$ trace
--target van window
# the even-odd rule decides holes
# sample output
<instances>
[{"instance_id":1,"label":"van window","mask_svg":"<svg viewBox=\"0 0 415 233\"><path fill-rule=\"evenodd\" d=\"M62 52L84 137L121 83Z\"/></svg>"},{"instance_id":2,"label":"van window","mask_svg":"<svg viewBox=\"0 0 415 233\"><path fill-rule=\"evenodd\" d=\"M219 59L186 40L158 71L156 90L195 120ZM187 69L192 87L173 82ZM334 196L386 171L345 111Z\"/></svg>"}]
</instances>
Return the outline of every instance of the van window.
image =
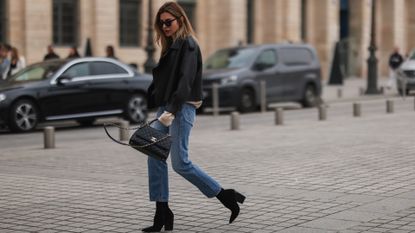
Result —
<instances>
[{"instance_id":1,"label":"van window","mask_svg":"<svg viewBox=\"0 0 415 233\"><path fill-rule=\"evenodd\" d=\"M214 69L235 68L239 68L246 67L252 60L252 58L256 51L255 48L234 48L230 49L225 49L217 51L213 55L209 57L205 63L204 68L207 69Z\"/></svg>"},{"instance_id":2,"label":"van window","mask_svg":"<svg viewBox=\"0 0 415 233\"><path fill-rule=\"evenodd\" d=\"M263 51L258 57L255 63L256 64L261 64L264 66L268 67L272 67L277 64L277 60L275 51L273 50L265 50L267 51Z\"/></svg>"},{"instance_id":3,"label":"van window","mask_svg":"<svg viewBox=\"0 0 415 233\"><path fill-rule=\"evenodd\" d=\"M313 59L313 55L310 50L309 50L305 48L284 48L280 49L281 56L284 64L288 66L305 65L312 63Z\"/></svg>"}]
</instances>

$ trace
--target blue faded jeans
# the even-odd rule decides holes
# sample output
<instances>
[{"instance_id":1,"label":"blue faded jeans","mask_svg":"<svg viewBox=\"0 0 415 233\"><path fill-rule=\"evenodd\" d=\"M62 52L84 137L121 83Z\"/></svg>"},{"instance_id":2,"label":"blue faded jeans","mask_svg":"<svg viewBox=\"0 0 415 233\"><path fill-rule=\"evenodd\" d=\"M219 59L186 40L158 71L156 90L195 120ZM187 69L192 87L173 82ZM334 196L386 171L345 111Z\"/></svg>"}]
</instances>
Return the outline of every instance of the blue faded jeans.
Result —
<instances>
[{"instance_id":1,"label":"blue faded jeans","mask_svg":"<svg viewBox=\"0 0 415 233\"><path fill-rule=\"evenodd\" d=\"M190 133L194 123L196 110L194 106L186 103L182 107L180 111L176 113L175 118L170 126L166 127L158 121L154 122L151 127L153 127L167 133L168 132L171 134L172 142L170 154L173 170L197 187L206 197L211 198L216 196L221 190L219 183L209 176L201 169L190 161L188 157L188 146ZM150 197L150 201L167 202L169 198L168 169L167 163L165 161L161 161L148 157L149 194ZM165 107L159 107L157 114L157 118L164 112Z\"/></svg>"}]
</instances>

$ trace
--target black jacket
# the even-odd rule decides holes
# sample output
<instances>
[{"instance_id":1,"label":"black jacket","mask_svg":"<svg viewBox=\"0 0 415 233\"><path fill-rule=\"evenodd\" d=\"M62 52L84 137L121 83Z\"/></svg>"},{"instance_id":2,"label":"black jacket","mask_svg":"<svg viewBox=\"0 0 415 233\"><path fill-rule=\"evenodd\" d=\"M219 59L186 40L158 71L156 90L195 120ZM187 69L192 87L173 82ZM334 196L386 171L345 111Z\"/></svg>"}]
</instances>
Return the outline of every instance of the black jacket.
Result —
<instances>
[{"instance_id":1,"label":"black jacket","mask_svg":"<svg viewBox=\"0 0 415 233\"><path fill-rule=\"evenodd\" d=\"M398 68L403 62L403 58L399 53L395 52L394 53L390 55L389 62L389 66L394 70Z\"/></svg>"},{"instance_id":2,"label":"black jacket","mask_svg":"<svg viewBox=\"0 0 415 233\"><path fill-rule=\"evenodd\" d=\"M148 90L147 96L149 109L165 105L167 111L175 115L181 108L184 103L188 101L198 101L202 100L202 59L200 49L196 41L192 37L188 37L185 39L179 39L174 42L167 51L165 55L160 58L158 66L153 69L153 81Z\"/></svg>"},{"instance_id":3,"label":"black jacket","mask_svg":"<svg viewBox=\"0 0 415 233\"><path fill-rule=\"evenodd\" d=\"M55 53L49 53L45 55L44 58L44 62L45 60L54 59L59 59L60 57Z\"/></svg>"}]
</instances>

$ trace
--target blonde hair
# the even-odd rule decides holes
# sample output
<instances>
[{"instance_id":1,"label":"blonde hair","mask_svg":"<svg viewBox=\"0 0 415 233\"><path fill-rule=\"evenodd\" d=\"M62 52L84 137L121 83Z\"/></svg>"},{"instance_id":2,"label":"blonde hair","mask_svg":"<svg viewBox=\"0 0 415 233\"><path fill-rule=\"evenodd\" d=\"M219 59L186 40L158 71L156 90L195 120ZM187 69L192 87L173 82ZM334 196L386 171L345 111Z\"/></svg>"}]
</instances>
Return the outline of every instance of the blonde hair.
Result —
<instances>
[{"instance_id":1,"label":"blonde hair","mask_svg":"<svg viewBox=\"0 0 415 233\"><path fill-rule=\"evenodd\" d=\"M154 26L156 33L156 42L162 47L161 54L163 56L171 44L178 39L184 39L189 36L192 36L196 40L194 31L186 14L182 7L178 3L174 2L167 2L161 6L157 13ZM179 28L173 36L171 41L165 36L162 29L162 25L160 21L160 15L166 12L174 16L177 21Z\"/></svg>"}]
</instances>

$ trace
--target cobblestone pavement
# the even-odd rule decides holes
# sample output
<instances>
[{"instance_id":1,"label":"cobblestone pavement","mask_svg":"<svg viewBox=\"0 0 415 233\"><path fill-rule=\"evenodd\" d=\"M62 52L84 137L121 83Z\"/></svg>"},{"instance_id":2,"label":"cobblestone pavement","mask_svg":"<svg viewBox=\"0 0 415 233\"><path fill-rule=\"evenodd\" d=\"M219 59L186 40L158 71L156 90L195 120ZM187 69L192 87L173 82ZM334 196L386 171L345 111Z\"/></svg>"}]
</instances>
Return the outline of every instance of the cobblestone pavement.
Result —
<instances>
[{"instance_id":1,"label":"cobblestone pavement","mask_svg":"<svg viewBox=\"0 0 415 233\"><path fill-rule=\"evenodd\" d=\"M216 122L229 122L228 116L199 116L192 134L190 151L192 160L220 182L226 188L235 188L247 196L239 217L233 224L227 224L230 214L215 198L207 199L195 188L172 171L170 175L171 207L175 214L175 232L350 232L415 232L415 145L413 141L415 134L415 114L413 100L399 104L398 111L392 114L368 112L358 119L350 116L330 115L327 121L317 121L314 109L291 111L293 119L282 126L273 126L271 113L242 115L242 122L252 122L257 119L255 124L246 124L238 131L231 131ZM111 143L100 127L86 128L70 128L57 130L57 149L42 150L42 132L26 134L0 134L0 232L140 232L141 228L151 225L154 212L154 204L148 201L146 158L134 150ZM343 107L342 103L333 103L330 107L331 111L339 112ZM10 146L19 141L25 142L18 147ZM384 110L384 102L374 102L373 106L379 104Z\"/></svg>"}]
</instances>

